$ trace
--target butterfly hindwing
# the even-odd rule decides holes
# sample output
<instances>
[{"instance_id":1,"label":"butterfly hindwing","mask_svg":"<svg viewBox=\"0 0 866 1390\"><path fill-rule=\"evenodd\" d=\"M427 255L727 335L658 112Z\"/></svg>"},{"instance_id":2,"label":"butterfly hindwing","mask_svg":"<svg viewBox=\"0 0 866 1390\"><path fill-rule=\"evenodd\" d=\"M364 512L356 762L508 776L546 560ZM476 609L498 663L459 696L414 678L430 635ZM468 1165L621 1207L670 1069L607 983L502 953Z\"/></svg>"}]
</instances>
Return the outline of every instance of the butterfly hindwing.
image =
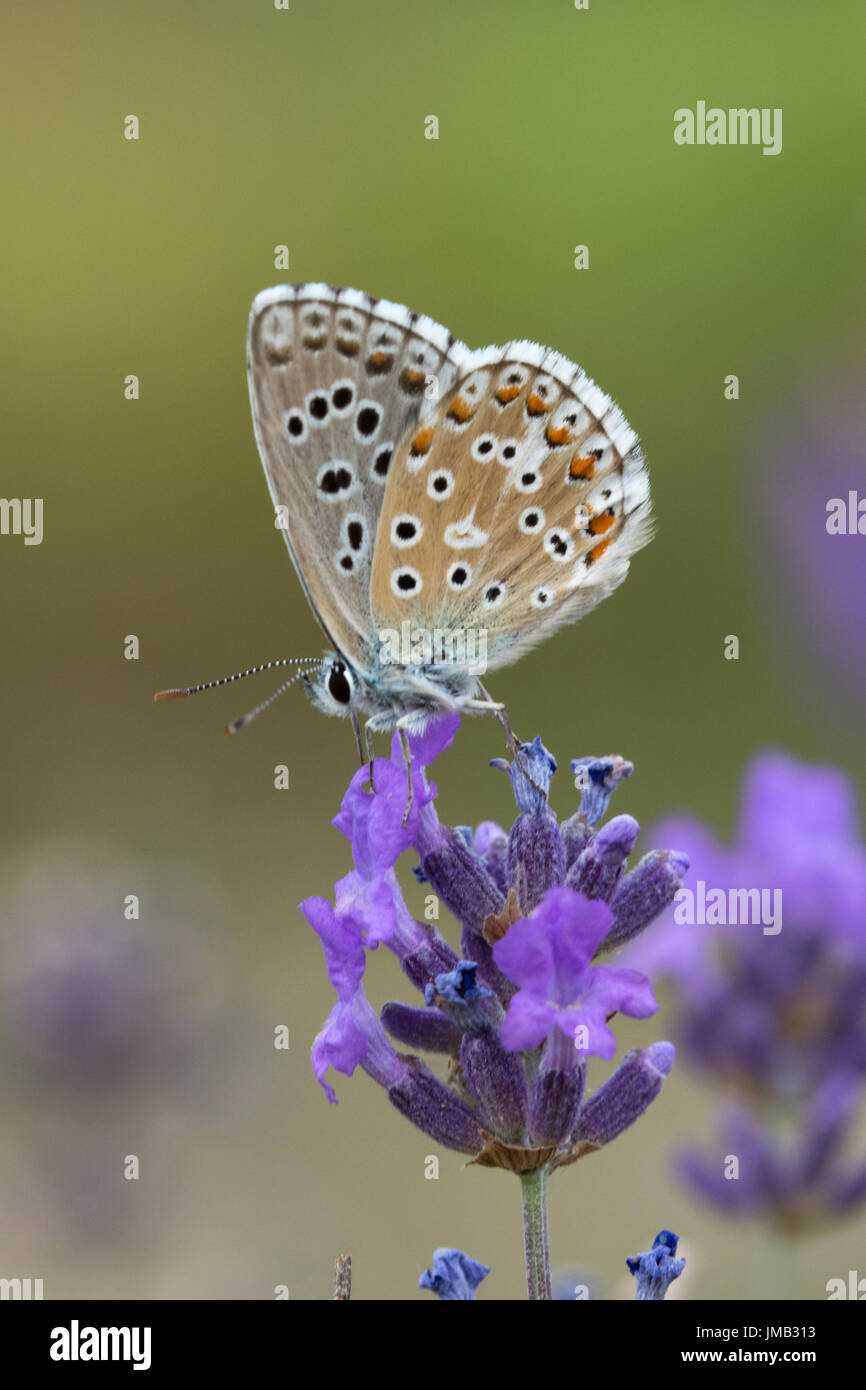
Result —
<instances>
[{"instance_id":1,"label":"butterfly hindwing","mask_svg":"<svg viewBox=\"0 0 866 1390\"><path fill-rule=\"evenodd\" d=\"M486 630L488 667L504 666L558 627L581 616L615 588L626 575L630 555L650 539L648 478L636 437L617 407L574 363L535 344L525 342L473 352L461 377L396 450L385 494L371 579L371 610L375 628L399 627L402 618L429 629Z\"/></svg>"},{"instance_id":2,"label":"butterfly hindwing","mask_svg":"<svg viewBox=\"0 0 866 1390\"><path fill-rule=\"evenodd\" d=\"M337 649L359 664L371 635L370 580L377 529L393 455L400 441L413 431L426 408L429 380L435 377L440 391L448 391L469 352L444 327L399 305L374 299L358 291L310 284L272 288L257 295L251 310L248 338L248 375L255 431L273 502L293 560L316 617Z\"/></svg>"}]
</instances>

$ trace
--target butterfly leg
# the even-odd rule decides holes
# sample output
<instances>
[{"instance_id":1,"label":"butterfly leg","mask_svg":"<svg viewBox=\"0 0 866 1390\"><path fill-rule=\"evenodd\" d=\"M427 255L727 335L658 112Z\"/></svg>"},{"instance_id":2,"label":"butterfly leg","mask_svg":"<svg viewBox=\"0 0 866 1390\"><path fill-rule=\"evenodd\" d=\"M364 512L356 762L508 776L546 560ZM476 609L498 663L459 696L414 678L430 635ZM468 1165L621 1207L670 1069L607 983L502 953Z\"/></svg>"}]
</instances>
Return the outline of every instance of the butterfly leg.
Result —
<instances>
[{"instance_id":1,"label":"butterfly leg","mask_svg":"<svg viewBox=\"0 0 866 1390\"><path fill-rule=\"evenodd\" d=\"M361 730L357 714L353 709L350 713L350 717L359 759L359 763L362 767L366 760L361 735Z\"/></svg>"},{"instance_id":2,"label":"butterfly leg","mask_svg":"<svg viewBox=\"0 0 866 1390\"><path fill-rule=\"evenodd\" d=\"M401 824L405 828L412 806L414 797L411 770L412 756L406 726L412 722L412 716L407 716L404 723L403 719L399 720L396 725L406 766L408 794Z\"/></svg>"},{"instance_id":3,"label":"butterfly leg","mask_svg":"<svg viewBox=\"0 0 866 1390\"><path fill-rule=\"evenodd\" d=\"M366 750L366 758L361 756L361 762L367 761L369 769L369 784L371 792L375 793L374 774L374 763L375 751L373 741L373 732L372 728L373 720L368 720L364 726L364 739Z\"/></svg>"},{"instance_id":4,"label":"butterfly leg","mask_svg":"<svg viewBox=\"0 0 866 1390\"><path fill-rule=\"evenodd\" d=\"M491 713L498 719L504 730L508 747L521 770L531 785L547 800L547 793L533 778L523 758L519 743L513 731L504 704L493 700L489 693L478 680L478 688L485 698L481 701L471 701L471 708L480 711L487 711Z\"/></svg>"}]
</instances>

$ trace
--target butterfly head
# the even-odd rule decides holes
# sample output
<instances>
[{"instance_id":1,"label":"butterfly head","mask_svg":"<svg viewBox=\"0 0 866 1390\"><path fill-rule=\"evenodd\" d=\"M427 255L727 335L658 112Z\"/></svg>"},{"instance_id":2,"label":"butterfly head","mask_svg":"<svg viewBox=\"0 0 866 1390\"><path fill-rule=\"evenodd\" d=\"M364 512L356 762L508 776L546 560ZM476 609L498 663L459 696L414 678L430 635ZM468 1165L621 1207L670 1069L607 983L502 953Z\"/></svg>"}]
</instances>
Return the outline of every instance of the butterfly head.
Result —
<instances>
[{"instance_id":1,"label":"butterfly head","mask_svg":"<svg viewBox=\"0 0 866 1390\"><path fill-rule=\"evenodd\" d=\"M304 675L302 681L305 691L315 706L325 713L344 717L356 711L360 703L360 680L347 661L335 652L327 652L321 661L317 669Z\"/></svg>"}]
</instances>

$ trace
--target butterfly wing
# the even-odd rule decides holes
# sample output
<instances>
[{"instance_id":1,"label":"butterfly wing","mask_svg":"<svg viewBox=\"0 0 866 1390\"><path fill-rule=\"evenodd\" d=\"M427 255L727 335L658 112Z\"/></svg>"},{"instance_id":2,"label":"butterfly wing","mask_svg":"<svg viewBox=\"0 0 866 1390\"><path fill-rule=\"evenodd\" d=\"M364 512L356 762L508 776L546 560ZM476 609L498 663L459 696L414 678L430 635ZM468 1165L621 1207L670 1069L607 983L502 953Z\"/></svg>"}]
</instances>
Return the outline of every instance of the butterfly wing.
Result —
<instances>
[{"instance_id":1,"label":"butterfly wing","mask_svg":"<svg viewBox=\"0 0 866 1390\"><path fill-rule=\"evenodd\" d=\"M396 452L386 490L371 581L371 611L376 629L396 627L405 616L426 629L486 630L488 668L506 665L562 625L580 618L625 578L631 555L651 538L649 480L635 434L613 402L573 362L534 343L518 342L473 353L461 378Z\"/></svg>"},{"instance_id":2,"label":"butterfly wing","mask_svg":"<svg viewBox=\"0 0 866 1390\"><path fill-rule=\"evenodd\" d=\"M469 351L442 326L399 305L371 298L359 291L309 284L277 287L260 292L253 303L248 332L248 378L255 433L277 517L313 612L336 648L356 664L362 664L364 647L371 634L369 595L372 557L393 451L430 405L425 394L430 377L437 377L440 391L448 391Z\"/></svg>"}]
</instances>

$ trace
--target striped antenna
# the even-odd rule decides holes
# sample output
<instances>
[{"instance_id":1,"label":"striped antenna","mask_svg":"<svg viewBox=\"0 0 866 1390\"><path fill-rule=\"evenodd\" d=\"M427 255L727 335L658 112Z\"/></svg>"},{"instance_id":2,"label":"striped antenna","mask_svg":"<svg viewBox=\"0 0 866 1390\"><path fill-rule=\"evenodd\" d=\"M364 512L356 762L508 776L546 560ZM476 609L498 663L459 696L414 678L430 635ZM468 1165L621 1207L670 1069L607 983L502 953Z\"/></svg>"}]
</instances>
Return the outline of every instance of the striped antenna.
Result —
<instances>
[{"instance_id":1,"label":"striped antenna","mask_svg":"<svg viewBox=\"0 0 866 1390\"><path fill-rule=\"evenodd\" d=\"M262 664L233 675L186 688L169 689L157 692L154 696L154 702L183 698L208 689L224 685L254 674L289 665L297 665L312 666L314 670L322 658L294 659L281 659Z\"/></svg>"},{"instance_id":2,"label":"striped antenna","mask_svg":"<svg viewBox=\"0 0 866 1390\"><path fill-rule=\"evenodd\" d=\"M278 697L298 680L310 674L318 668L318 662L317 666L296 673L263 702L246 714L230 722L226 727L226 733L232 736L247 725L262 712L275 702Z\"/></svg>"}]
</instances>

